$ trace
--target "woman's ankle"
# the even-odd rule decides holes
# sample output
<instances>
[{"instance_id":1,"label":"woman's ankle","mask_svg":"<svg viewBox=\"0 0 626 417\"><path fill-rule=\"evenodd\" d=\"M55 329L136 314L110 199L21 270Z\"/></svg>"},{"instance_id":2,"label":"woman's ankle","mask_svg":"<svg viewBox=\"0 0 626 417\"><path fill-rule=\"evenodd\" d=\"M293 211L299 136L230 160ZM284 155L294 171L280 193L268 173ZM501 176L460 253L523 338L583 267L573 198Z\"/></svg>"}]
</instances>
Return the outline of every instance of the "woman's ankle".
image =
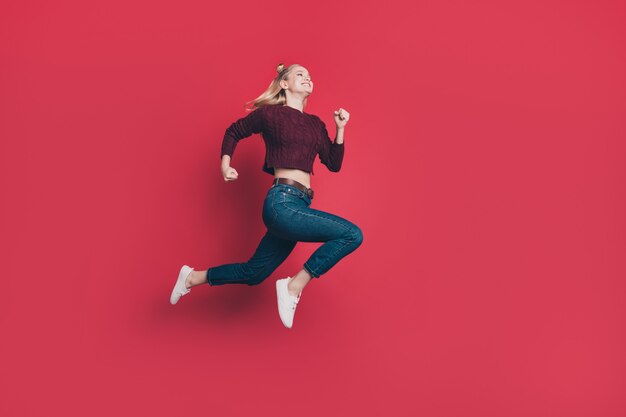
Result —
<instances>
[{"instance_id":1,"label":"woman's ankle","mask_svg":"<svg viewBox=\"0 0 626 417\"><path fill-rule=\"evenodd\" d=\"M293 296L297 296L301 292L311 279L308 274L304 274L298 273L292 278L288 284L288 292Z\"/></svg>"},{"instance_id":2,"label":"woman's ankle","mask_svg":"<svg viewBox=\"0 0 626 417\"><path fill-rule=\"evenodd\" d=\"M206 272L208 271L197 271L193 270L190 274L187 280L186 285L189 288L206 283L207 283L207 279Z\"/></svg>"}]
</instances>

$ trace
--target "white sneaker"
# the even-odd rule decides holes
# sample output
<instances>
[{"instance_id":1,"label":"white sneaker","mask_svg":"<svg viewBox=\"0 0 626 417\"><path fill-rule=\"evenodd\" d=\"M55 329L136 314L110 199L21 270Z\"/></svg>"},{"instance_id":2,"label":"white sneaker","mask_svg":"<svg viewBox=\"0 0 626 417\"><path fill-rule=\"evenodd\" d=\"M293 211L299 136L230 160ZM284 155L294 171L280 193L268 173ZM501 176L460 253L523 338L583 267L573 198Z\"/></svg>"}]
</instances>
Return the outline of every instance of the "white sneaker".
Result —
<instances>
[{"instance_id":1,"label":"white sneaker","mask_svg":"<svg viewBox=\"0 0 626 417\"><path fill-rule=\"evenodd\" d=\"M290 328L292 327L296 308L301 296L301 292L297 297L291 296L288 291L288 283L292 280L291 276L284 279L277 280L276 284L278 308L280 318L285 327Z\"/></svg>"},{"instance_id":2,"label":"white sneaker","mask_svg":"<svg viewBox=\"0 0 626 417\"><path fill-rule=\"evenodd\" d=\"M176 304L180 298L190 292L190 288L186 288L185 282L189 274L195 269L184 264L179 273L177 281L171 294L170 301L172 305Z\"/></svg>"}]
</instances>

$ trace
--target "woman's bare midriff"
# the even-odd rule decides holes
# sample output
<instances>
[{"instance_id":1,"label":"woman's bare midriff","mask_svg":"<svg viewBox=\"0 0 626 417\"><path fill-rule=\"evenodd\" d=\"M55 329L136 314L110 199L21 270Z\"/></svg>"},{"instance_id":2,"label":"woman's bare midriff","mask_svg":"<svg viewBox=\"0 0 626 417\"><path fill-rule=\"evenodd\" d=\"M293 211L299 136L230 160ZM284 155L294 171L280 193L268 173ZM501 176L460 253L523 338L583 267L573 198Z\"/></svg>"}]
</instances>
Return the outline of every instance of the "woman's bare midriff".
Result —
<instances>
[{"instance_id":1,"label":"woman's bare midriff","mask_svg":"<svg viewBox=\"0 0 626 417\"><path fill-rule=\"evenodd\" d=\"M274 174L275 178L289 178L298 182L302 184L308 188L310 188L310 173L298 169L280 168L274 168Z\"/></svg>"}]
</instances>

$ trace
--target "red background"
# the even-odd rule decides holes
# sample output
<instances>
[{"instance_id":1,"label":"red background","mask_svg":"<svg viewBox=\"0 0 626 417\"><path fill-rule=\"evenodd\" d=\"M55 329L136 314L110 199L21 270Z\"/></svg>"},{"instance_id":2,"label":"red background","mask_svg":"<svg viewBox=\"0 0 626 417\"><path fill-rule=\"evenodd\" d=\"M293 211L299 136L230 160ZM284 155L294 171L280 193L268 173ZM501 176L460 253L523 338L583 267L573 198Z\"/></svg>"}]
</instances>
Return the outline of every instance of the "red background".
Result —
<instances>
[{"instance_id":1,"label":"red background","mask_svg":"<svg viewBox=\"0 0 626 417\"><path fill-rule=\"evenodd\" d=\"M625 253L626 11L622 1L228 2L220 7L200 1L167 2L113 1L3 2L0 8L1 57L0 78L2 297L0 304L0 414L4 416L218 415L509 416L622 416L626 414ZM340 173L330 173L317 159L311 187L317 192L312 206L347 218L363 228L364 244L304 291L291 331L282 327L276 309L274 280L296 273L318 244L302 243L262 286L197 287L176 306L169 305L169 294L182 263L198 268L248 260L264 232L260 208L272 177L261 171L264 149L258 134L240 143L231 165L240 173L238 182L223 183L218 156L225 127L245 114L241 106L266 89L279 62L305 64L316 83L306 111L321 116L334 137L333 110L343 107L352 115L345 134L346 157Z\"/></svg>"}]
</instances>

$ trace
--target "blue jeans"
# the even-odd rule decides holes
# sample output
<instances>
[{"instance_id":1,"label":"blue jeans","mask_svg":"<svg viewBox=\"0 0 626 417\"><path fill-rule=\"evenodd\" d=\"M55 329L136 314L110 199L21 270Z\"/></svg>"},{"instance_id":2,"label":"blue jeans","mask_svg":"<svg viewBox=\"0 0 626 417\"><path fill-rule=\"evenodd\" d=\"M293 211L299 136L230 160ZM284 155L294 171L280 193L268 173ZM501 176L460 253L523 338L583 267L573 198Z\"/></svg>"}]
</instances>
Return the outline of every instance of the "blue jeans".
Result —
<instances>
[{"instance_id":1,"label":"blue jeans","mask_svg":"<svg viewBox=\"0 0 626 417\"><path fill-rule=\"evenodd\" d=\"M209 285L237 284L258 285L270 275L290 254L298 241L307 242L325 242L309 258L304 264L304 268L313 278L318 278L329 270L343 258L361 245L363 238L361 229L351 222L333 214L310 208L311 200L307 194L290 185L282 184L274 184L268 191L264 202L262 218L267 230L253 255L247 262L226 264L207 269L207 280Z\"/></svg>"}]
</instances>

